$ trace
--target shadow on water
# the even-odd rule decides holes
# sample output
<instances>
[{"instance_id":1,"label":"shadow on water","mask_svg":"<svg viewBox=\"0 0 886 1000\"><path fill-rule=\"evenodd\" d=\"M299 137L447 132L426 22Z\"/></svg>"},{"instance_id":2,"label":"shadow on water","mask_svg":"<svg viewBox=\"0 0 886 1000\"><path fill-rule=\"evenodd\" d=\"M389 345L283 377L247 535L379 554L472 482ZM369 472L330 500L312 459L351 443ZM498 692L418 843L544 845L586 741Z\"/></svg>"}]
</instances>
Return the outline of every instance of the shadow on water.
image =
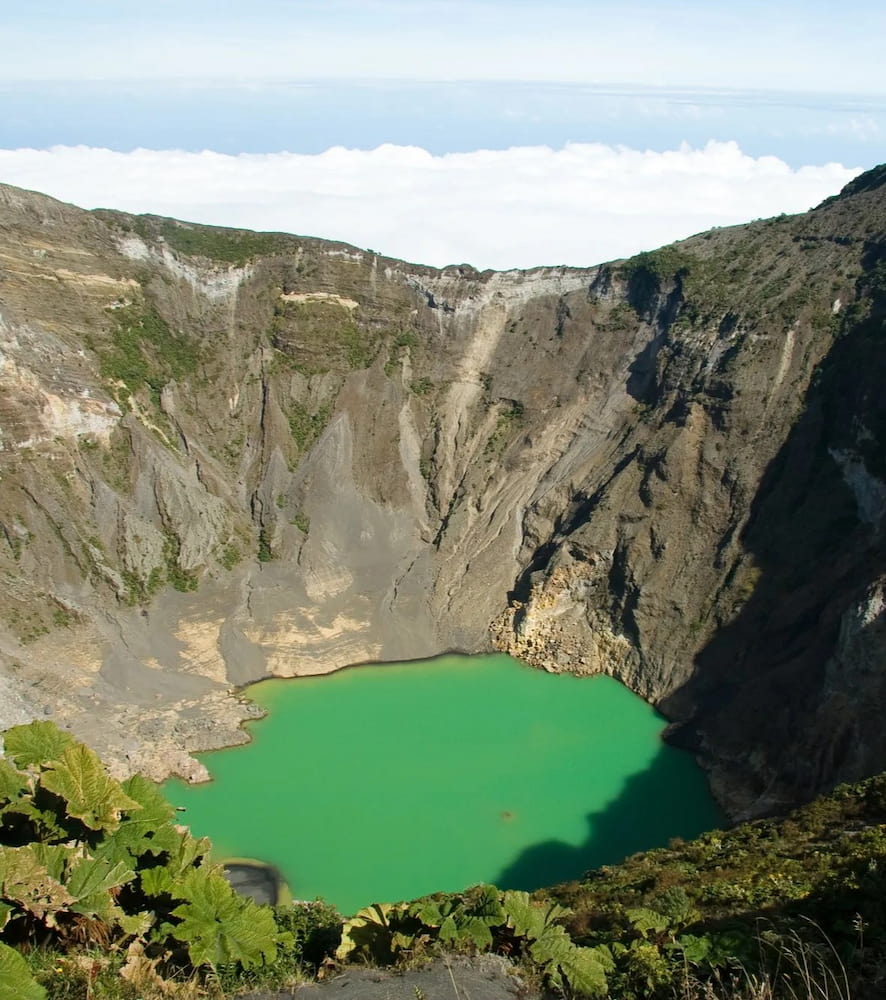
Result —
<instances>
[{"instance_id":1,"label":"shadow on water","mask_svg":"<svg viewBox=\"0 0 886 1000\"><path fill-rule=\"evenodd\" d=\"M688 760L670 748L661 746L648 768L628 779L617 797L600 810L587 814L588 832L586 840L577 847L556 839L540 843L524 850L491 881L500 888L531 889L577 878L590 869L609 864L614 864L639 851L666 845L674 837L689 838L724 824L725 819L708 792L701 772L694 773L688 765Z\"/></svg>"}]
</instances>

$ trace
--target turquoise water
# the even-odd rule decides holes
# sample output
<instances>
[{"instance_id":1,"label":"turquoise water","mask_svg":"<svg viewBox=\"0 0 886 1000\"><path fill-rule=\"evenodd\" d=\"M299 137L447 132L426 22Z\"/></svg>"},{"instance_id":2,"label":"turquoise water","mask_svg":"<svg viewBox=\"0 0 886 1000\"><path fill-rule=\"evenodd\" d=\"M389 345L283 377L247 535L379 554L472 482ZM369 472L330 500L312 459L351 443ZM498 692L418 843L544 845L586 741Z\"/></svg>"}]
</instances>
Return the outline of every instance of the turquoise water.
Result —
<instances>
[{"instance_id":1,"label":"turquoise water","mask_svg":"<svg viewBox=\"0 0 886 1000\"><path fill-rule=\"evenodd\" d=\"M488 881L505 888L532 888L577 876L590 867L618 861L628 854L715 827L723 820L692 757L660 741L663 720L647 704L611 678L552 675L529 668L502 654L352 668L325 677L267 681L249 687L248 696L270 712L266 718L250 725L252 744L202 755L213 781L192 787L170 780L164 790L196 835L212 837L218 857L250 857L277 866L296 898L325 897L346 914L375 901L393 901Z\"/></svg>"}]
</instances>

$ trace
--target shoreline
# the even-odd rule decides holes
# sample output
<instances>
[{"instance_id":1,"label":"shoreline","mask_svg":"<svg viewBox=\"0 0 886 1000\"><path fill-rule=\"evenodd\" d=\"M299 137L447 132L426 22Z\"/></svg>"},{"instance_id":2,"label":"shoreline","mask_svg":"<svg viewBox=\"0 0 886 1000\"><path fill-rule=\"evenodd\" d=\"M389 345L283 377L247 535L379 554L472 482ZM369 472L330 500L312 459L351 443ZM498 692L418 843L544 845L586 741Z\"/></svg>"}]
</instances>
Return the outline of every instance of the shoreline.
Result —
<instances>
[{"instance_id":1,"label":"shoreline","mask_svg":"<svg viewBox=\"0 0 886 1000\"><path fill-rule=\"evenodd\" d=\"M533 670L537 668L502 650L493 649L472 653L461 651L449 651L422 657L383 661L366 660L314 672L283 675L270 674L231 689L229 693L240 705L249 707L249 714L242 717L236 731L247 738L221 744L213 741L212 745L204 747L189 747L186 752L197 768L188 768L187 775L173 770L161 777L149 777L159 785L168 780L179 780L186 785L207 784L214 780L205 765L196 759L196 755L248 745L252 740L247 726L266 718L269 711L247 697L246 692L251 687L273 681L295 681L316 677L323 677L365 667L379 667L426 663L448 657L468 659L479 656L494 655L505 655Z\"/></svg>"}]
</instances>

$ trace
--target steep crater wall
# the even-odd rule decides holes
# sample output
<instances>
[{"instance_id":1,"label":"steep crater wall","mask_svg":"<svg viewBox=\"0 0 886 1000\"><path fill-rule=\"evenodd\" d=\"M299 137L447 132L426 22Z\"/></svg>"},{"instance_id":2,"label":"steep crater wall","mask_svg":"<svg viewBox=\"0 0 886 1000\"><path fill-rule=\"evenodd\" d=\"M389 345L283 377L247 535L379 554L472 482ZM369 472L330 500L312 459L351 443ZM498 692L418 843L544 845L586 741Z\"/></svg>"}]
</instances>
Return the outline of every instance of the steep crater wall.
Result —
<instances>
[{"instance_id":1,"label":"steep crater wall","mask_svg":"<svg viewBox=\"0 0 886 1000\"><path fill-rule=\"evenodd\" d=\"M698 752L733 815L767 811L883 765L880 733L883 469L882 454L883 192L858 186L809 214L716 231L621 264L500 273L421 268L339 244L275 234L245 233L109 212L86 213L35 194L0 187L0 568L6 582L0 608L5 725L44 713L63 719L121 770L201 775L191 751L238 741L249 710L234 689L261 676L323 672L356 662L502 647L545 669L611 673L656 704L674 721L671 737Z\"/></svg>"}]
</instances>

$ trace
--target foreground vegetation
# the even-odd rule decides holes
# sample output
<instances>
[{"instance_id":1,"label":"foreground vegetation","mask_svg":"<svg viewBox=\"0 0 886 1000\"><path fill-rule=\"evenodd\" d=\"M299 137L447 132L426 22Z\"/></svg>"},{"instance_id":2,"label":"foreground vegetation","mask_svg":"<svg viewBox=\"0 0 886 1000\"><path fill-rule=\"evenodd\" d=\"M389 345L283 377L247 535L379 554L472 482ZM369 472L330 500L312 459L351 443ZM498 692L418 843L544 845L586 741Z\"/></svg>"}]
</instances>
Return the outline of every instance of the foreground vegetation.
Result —
<instances>
[{"instance_id":1,"label":"foreground vegetation","mask_svg":"<svg viewBox=\"0 0 886 1000\"><path fill-rule=\"evenodd\" d=\"M441 953L498 952L517 964L529 981L571 996L634 998L866 997L882 995L886 968L886 775L843 788L781 820L755 822L628 858L623 864L591 872L582 880L532 894L482 886L407 903L375 904L346 920L322 901L269 908L236 895L208 854L210 845L174 823L174 812L153 784L137 776L120 783L110 778L94 753L49 721L8 730L0 772L0 1000L231 996L252 987L286 987L353 962L409 967Z\"/></svg>"}]
</instances>

